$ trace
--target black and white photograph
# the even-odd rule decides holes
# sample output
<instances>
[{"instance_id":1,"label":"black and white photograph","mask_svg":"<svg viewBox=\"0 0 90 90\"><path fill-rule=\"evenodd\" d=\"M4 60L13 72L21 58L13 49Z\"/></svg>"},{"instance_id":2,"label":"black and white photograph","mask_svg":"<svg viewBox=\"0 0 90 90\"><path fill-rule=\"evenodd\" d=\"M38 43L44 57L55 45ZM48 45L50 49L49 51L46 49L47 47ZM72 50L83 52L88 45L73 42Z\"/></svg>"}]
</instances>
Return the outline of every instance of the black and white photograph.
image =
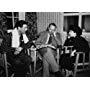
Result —
<instances>
[{"instance_id":1,"label":"black and white photograph","mask_svg":"<svg viewBox=\"0 0 90 90\"><path fill-rule=\"evenodd\" d=\"M90 5L89 0L6 0L1 0L0 7L0 89L3 90L57 90L88 90L90 85L89 86L90 70Z\"/></svg>"},{"instance_id":2,"label":"black and white photograph","mask_svg":"<svg viewBox=\"0 0 90 90\"><path fill-rule=\"evenodd\" d=\"M0 12L0 77L89 77L90 75L90 12Z\"/></svg>"}]
</instances>

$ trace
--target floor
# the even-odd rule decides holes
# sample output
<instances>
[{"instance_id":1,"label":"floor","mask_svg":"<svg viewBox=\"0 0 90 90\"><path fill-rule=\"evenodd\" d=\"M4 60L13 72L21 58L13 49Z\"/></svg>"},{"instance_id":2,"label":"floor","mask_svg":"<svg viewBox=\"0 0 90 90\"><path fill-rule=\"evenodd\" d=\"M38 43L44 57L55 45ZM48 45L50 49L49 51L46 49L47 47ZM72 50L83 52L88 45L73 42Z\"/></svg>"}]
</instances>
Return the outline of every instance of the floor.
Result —
<instances>
[{"instance_id":1,"label":"floor","mask_svg":"<svg viewBox=\"0 0 90 90\"><path fill-rule=\"evenodd\" d=\"M90 66L88 66L87 65L86 70L77 72L76 77L90 77ZM41 71L37 73L36 73L35 77L42 77L42 71ZM50 77L56 77L51 73L50 73Z\"/></svg>"},{"instance_id":2,"label":"floor","mask_svg":"<svg viewBox=\"0 0 90 90\"><path fill-rule=\"evenodd\" d=\"M85 70L87 71L78 72L76 76L77 77L90 77L90 70Z\"/></svg>"},{"instance_id":3,"label":"floor","mask_svg":"<svg viewBox=\"0 0 90 90\"><path fill-rule=\"evenodd\" d=\"M77 72L76 77L90 77L90 66L88 66L88 69L83 71ZM42 70L36 73L36 74L32 76L33 77L43 77L42 73L43 75L43 71ZM42 62L40 60L37 64L38 67L36 69L40 68L42 64ZM55 77L53 73L50 73L50 77ZM31 77L29 73L29 75L27 75L27 77ZM32 66L33 68L33 63Z\"/></svg>"},{"instance_id":4,"label":"floor","mask_svg":"<svg viewBox=\"0 0 90 90\"><path fill-rule=\"evenodd\" d=\"M76 77L90 77L90 70L86 70L86 71L77 72ZM35 76L36 77L42 77L42 72L38 72ZM52 74L50 74L50 77L56 77Z\"/></svg>"}]
</instances>

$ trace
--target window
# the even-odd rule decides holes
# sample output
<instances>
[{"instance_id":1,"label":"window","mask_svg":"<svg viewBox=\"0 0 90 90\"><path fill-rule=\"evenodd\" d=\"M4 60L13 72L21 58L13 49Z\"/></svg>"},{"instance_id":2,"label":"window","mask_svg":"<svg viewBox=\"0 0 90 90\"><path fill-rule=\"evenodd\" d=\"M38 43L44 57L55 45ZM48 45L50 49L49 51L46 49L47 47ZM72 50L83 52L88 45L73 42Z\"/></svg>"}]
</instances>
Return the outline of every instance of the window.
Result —
<instances>
[{"instance_id":1,"label":"window","mask_svg":"<svg viewBox=\"0 0 90 90\"><path fill-rule=\"evenodd\" d=\"M78 21L79 17L77 16L64 16L64 26L63 27L64 31L67 31L70 25L78 25Z\"/></svg>"},{"instance_id":2,"label":"window","mask_svg":"<svg viewBox=\"0 0 90 90\"><path fill-rule=\"evenodd\" d=\"M19 18L18 12L5 12L5 13L7 17L7 23L8 21L7 25L8 23L7 27L8 29L12 29L14 26L16 22Z\"/></svg>"},{"instance_id":3,"label":"window","mask_svg":"<svg viewBox=\"0 0 90 90\"><path fill-rule=\"evenodd\" d=\"M80 26L83 30L83 31L88 32L90 32L90 12L64 12L63 16L64 15L63 31L67 31L70 24L71 25L72 23L72 25L76 25Z\"/></svg>"},{"instance_id":4,"label":"window","mask_svg":"<svg viewBox=\"0 0 90 90\"><path fill-rule=\"evenodd\" d=\"M90 32L90 15L83 15L82 18L82 26L81 26L83 30L83 31L88 32Z\"/></svg>"}]
</instances>

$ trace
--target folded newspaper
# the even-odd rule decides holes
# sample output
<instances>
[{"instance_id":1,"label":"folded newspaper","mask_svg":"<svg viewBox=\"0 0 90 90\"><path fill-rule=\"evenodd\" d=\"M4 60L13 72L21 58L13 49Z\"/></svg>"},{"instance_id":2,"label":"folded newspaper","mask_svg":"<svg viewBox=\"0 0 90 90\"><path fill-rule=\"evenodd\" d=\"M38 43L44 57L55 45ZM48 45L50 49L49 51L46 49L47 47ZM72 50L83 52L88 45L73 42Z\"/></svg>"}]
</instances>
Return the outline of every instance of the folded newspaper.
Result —
<instances>
[{"instance_id":1,"label":"folded newspaper","mask_svg":"<svg viewBox=\"0 0 90 90\"><path fill-rule=\"evenodd\" d=\"M40 45L37 45L37 49L48 47L55 49L57 49L55 47L49 44L44 44Z\"/></svg>"}]
</instances>

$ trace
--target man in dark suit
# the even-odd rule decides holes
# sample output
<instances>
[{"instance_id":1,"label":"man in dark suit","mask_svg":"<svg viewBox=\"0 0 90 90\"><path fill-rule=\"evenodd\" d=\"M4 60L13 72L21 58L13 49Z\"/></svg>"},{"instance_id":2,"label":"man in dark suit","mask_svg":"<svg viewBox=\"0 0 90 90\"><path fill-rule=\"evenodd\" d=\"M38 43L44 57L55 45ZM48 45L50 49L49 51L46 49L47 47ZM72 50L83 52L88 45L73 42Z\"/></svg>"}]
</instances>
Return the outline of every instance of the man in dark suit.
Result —
<instances>
[{"instance_id":1,"label":"man in dark suit","mask_svg":"<svg viewBox=\"0 0 90 90\"><path fill-rule=\"evenodd\" d=\"M37 47L39 44L40 46L40 50L39 50L43 58L43 76L47 77L50 76L49 73L50 68L52 71L53 72L55 73L55 76L61 76L61 74L59 70L59 65L57 64L55 56L56 56L56 51L57 47L62 45L62 41L61 38L60 33L56 32L57 26L56 27L55 23L50 23L46 31L41 32L39 37L36 42Z\"/></svg>"},{"instance_id":2,"label":"man in dark suit","mask_svg":"<svg viewBox=\"0 0 90 90\"><path fill-rule=\"evenodd\" d=\"M32 43L33 42L30 42L26 34L27 28L27 22L23 21L25 20L19 20L21 21L17 21L13 30L11 30L12 35L11 39L12 37L11 45L12 49L11 53L12 51L11 59L13 59L12 65L13 63L14 67L14 76L18 77L22 77L26 76L27 71L29 70L29 66L31 61L31 57L28 56L26 50L27 52L27 49L31 47Z\"/></svg>"}]
</instances>

